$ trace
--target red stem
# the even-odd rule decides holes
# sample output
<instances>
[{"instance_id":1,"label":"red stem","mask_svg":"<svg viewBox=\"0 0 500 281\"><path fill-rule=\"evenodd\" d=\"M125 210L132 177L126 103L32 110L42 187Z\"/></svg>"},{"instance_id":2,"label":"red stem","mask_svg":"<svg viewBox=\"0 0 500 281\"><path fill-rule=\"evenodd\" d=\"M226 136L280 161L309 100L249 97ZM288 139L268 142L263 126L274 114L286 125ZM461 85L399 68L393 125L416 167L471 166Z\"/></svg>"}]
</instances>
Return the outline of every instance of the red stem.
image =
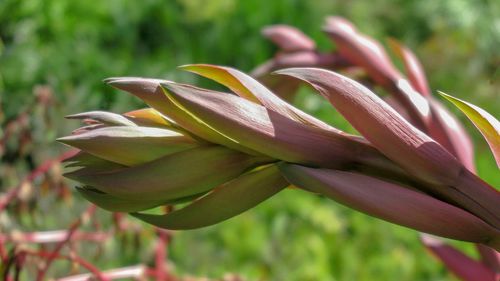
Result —
<instances>
[{"instance_id":1,"label":"red stem","mask_svg":"<svg viewBox=\"0 0 500 281\"><path fill-rule=\"evenodd\" d=\"M61 162L77 153L77 150L69 150L55 158L48 160L44 162L24 178L18 186L9 190L0 200L0 214L4 210L9 203L16 198L20 191L23 184L32 182L34 180L39 176L46 173L54 165Z\"/></svg>"},{"instance_id":2,"label":"red stem","mask_svg":"<svg viewBox=\"0 0 500 281\"><path fill-rule=\"evenodd\" d=\"M43 281L46 273L53 261L59 254L59 253L65 245L66 243L70 241L72 237L78 228L82 223L83 215L84 217L87 213L90 217L94 213L96 208L95 205L90 205L87 209L82 215L82 216L75 221L70 227L68 231L65 239L57 244L51 255L47 257L47 260L43 267L38 271L37 277L36 281Z\"/></svg>"},{"instance_id":3,"label":"red stem","mask_svg":"<svg viewBox=\"0 0 500 281\"><path fill-rule=\"evenodd\" d=\"M157 233L158 235L155 253L155 257L156 279L158 281L164 281L169 280L168 273L165 265L167 254L166 249L169 237L167 231L161 229L157 229Z\"/></svg>"},{"instance_id":4,"label":"red stem","mask_svg":"<svg viewBox=\"0 0 500 281\"><path fill-rule=\"evenodd\" d=\"M49 260L53 260L58 259L67 260L78 264L85 268L95 276L97 280L104 281L108 281L108 280L99 269L84 259L78 256L70 256L62 255L58 253L50 252L38 251L23 250L22 253L33 256L37 256L43 258L47 258L47 264Z\"/></svg>"}]
</instances>

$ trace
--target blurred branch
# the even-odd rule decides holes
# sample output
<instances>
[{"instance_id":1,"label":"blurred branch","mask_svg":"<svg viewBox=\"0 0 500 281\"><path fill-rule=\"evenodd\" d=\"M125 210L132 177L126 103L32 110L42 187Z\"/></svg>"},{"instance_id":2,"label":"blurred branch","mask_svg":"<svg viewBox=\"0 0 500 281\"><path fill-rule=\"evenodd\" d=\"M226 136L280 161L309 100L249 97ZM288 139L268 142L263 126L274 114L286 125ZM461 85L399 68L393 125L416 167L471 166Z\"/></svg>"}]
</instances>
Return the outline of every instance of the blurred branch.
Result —
<instances>
[{"instance_id":1,"label":"blurred branch","mask_svg":"<svg viewBox=\"0 0 500 281\"><path fill-rule=\"evenodd\" d=\"M0 198L0 214L12 200L16 198L24 184L33 182L36 178L48 172L54 165L59 163L70 157L75 155L78 151L73 149L66 152L62 154L55 158L47 160L26 176L17 187L12 188L5 194Z\"/></svg>"},{"instance_id":2,"label":"blurred branch","mask_svg":"<svg viewBox=\"0 0 500 281\"><path fill-rule=\"evenodd\" d=\"M31 232L22 232L14 231L9 234L0 234L0 242L6 243L7 242L19 244L28 243L46 244L47 243L59 243L65 240L69 234L67 230L55 230L53 231ZM86 241L101 242L109 238L110 234L103 232L86 232L76 231L72 236L72 240L81 240Z\"/></svg>"},{"instance_id":3,"label":"blurred branch","mask_svg":"<svg viewBox=\"0 0 500 281\"><path fill-rule=\"evenodd\" d=\"M145 276L147 271L145 265L134 265L136 266L131 266L113 269L101 272L101 277L107 280L114 280L118 279L131 278L138 279ZM82 274L60 278L59 281L86 281L91 280L92 275L87 273L88 274ZM166 280L165 278L161 280Z\"/></svg>"},{"instance_id":4,"label":"blurred branch","mask_svg":"<svg viewBox=\"0 0 500 281\"><path fill-rule=\"evenodd\" d=\"M80 265L90 271L97 279L101 281L105 281L109 280L93 265L89 262L82 258L78 256L70 256L62 255L58 253L54 255L54 252L37 251L27 250L21 250L17 255L27 255L34 256L42 258L49 260L49 259L53 260L57 259L61 260L65 260L76 263L76 264Z\"/></svg>"},{"instance_id":5,"label":"blurred branch","mask_svg":"<svg viewBox=\"0 0 500 281\"><path fill-rule=\"evenodd\" d=\"M94 213L96 209L96 205L90 205L84 213L74 222L73 222L68 231L64 240L60 241L56 246L51 255L48 256L46 261L43 267L39 271L37 275L37 281L43 281L45 275L51 264L65 245L69 242L76 231L81 225L86 216L91 217Z\"/></svg>"}]
</instances>

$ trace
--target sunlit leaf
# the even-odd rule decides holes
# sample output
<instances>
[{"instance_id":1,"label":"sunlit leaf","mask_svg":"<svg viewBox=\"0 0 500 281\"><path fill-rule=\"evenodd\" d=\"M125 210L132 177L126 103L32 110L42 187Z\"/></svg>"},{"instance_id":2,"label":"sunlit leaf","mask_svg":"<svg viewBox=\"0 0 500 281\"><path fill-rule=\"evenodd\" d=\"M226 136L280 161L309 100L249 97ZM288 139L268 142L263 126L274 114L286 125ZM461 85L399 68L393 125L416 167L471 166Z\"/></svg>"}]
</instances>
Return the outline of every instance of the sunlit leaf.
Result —
<instances>
[{"instance_id":1,"label":"sunlit leaf","mask_svg":"<svg viewBox=\"0 0 500 281\"><path fill-rule=\"evenodd\" d=\"M405 67L406 73L414 89L421 94L425 96L431 96L431 92L429 88L425 72L420 62L415 54L408 48L398 41L391 38L388 42L393 51L398 55L403 62Z\"/></svg>"},{"instance_id":2,"label":"sunlit leaf","mask_svg":"<svg viewBox=\"0 0 500 281\"><path fill-rule=\"evenodd\" d=\"M170 128L174 127L178 128L178 126L173 120L169 120L167 117L160 113L156 110L152 108L146 108L132 111L124 113L123 115L128 117L135 123L141 126L149 126L165 128L165 127Z\"/></svg>"},{"instance_id":3,"label":"sunlit leaf","mask_svg":"<svg viewBox=\"0 0 500 281\"><path fill-rule=\"evenodd\" d=\"M451 102L463 112L473 123L481 132L488 143L493 154L496 160L498 166L500 169L500 122L496 118L486 111L479 107L467 102L442 92L439 92L441 95Z\"/></svg>"},{"instance_id":4,"label":"sunlit leaf","mask_svg":"<svg viewBox=\"0 0 500 281\"><path fill-rule=\"evenodd\" d=\"M264 107L237 96L210 91L190 86L174 83L164 83L167 93L174 101L218 132L240 144L270 157L291 162L315 165L323 165L328 167L345 165L360 160L360 158L384 161L384 157L369 145L353 141L348 137L322 130L296 122Z\"/></svg>"},{"instance_id":5,"label":"sunlit leaf","mask_svg":"<svg viewBox=\"0 0 500 281\"><path fill-rule=\"evenodd\" d=\"M150 106L161 113L175 121L180 127L203 139L213 143L220 144L250 154L254 155L258 153L238 144L211 128L207 127L203 121L194 117L168 99L159 83L169 82L165 80L128 77L121 77L119 78L110 78L104 81L112 86L130 93L140 98Z\"/></svg>"},{"instance_id":6,"label":"sunlit leaf","mask_svg":"<svg viewBox=\"0 0 500 281\"><path fill-rule=\"evenodd\" d=\"M311 125L340 134L346 134L323 122L291 105L273 93L259 82L252 77L238 70L232 68L220 66L203 64L181 66L185 70L193 72L218 82L224 85L240 96L251 101L261 104L268 109L272 110L282 115L298 122Z\"/></svg>"},{"instance_id":7,"label":"sunlit leaf","mask_svg":"<svg viewBox=\"0 0 500 281\"><path fill-rule=\"evenodd\" d=\"M389 39L389 45L392 49L401 59L404 63L406 71L412 86L416 91L427 98L431 110L432 120L427 123L428 132L430 136L445 147L448 151L454 155L471 171L475 171L474 160L473 146L469 136L459 121L439 102L432 97L424 70L420 62L414 53L408 48L395 39Z\"/></svg>"}]
</instances>

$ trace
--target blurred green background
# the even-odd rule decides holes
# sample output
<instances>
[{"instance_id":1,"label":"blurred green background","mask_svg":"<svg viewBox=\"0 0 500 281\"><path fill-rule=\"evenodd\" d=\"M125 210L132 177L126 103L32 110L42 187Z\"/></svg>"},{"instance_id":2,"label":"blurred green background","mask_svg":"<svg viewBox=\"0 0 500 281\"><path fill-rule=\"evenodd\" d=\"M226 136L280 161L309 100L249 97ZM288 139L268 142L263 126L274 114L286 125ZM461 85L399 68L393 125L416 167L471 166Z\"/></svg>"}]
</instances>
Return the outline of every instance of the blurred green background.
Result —
<instances>
[{"instance_id":1,"label":"blurred green background","mask_svg":"<svg viewBox=\"0 0 500 281\"><path fill-rule=\"evenodd\" d=\"M174 1L146 0L75 1L71 0L0 0L0 83L1 121L4 125L32 102L35 85L47 86L54 94L56 102L50 113L50 123L38 124L39 120L31 120L35 137L29 155L37 163L63 149L54 139L76 128L77 124L61 118L67 114L99 109L121 112L142 106L139 100L104 85L101 79L112 76L137 76L156 77L193 83L203 86L218 87L194 76L177 70L175 66L191 63L209 63L232 66L248 72L272 56L277 49L260 35L260 31L265 25L284 23L298 27L317 42L322 51L334 48L320 28L326 15L341 15L355 23L361 31L380 40L393 36L411 47L421 59L433 90L441 90L481 106L498 118L500 113L500 5L498 1L433 0L423 1L340 1L256 0L248 1L226 0L180 0ZM317 197L298 190L287 190L239 217L205 229L175 233L169 252L171 263L178 274L219 278L227 272L236 273L250 280L453 280L452 276L419 245L418 233L355 212L326 199ZM463 115L452 109L467 126L476 143L478 173L495 187L500 187L500 176L484 140ZM303 88L296 101L298 106L343 129L349 130L348 126L327 103ZM59 212L69 207L41 206L49 211L36 215L36 223L19 221L18 225L26 230L49 229L66 215ZM109 252L96 259L95 263L102 269L142 261L139 253L123 253L111 244ZM70 210L79 213L84 203L82 198L71 203ZM473 246L463 243L455 244L473 255ZM5 177L2 181L2 190L16 181ZM23 161L15 166L17 170L30 169Z\"/></svg>"}]
</instances>

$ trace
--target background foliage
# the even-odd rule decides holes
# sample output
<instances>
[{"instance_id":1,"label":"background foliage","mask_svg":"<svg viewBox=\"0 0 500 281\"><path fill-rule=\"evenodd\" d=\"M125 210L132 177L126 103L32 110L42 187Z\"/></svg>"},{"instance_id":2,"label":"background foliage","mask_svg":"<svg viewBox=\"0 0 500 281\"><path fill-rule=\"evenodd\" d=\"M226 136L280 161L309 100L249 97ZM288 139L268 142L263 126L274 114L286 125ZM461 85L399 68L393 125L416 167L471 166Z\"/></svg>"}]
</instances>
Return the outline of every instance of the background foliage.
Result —
<instances>
[{"instance_id":1,"label":"background foliage","mask_svg":"<svg viewBox=\"0 0 500 281\"><path fill-rule=\"evenodd\" d=\"M159 0L89 1L54 0L2 0L0 4L0 94L2 127L33 103L34 95L44 85L55 95L54 104L49 112L31 114L27 126L33 132L30 145L19 150L20 142L7 142L2 158L0 191L4 192L18 181L19 175L64 148L52 142L54 138L67 133L77 125L62 119L64 115L99 108L120 112L140 106L140 101L105 86L100 80L112 76L136 76L157 77L196 83L202 86L219 87L213 84L177 70L176 66L189 63L209 63L233 66L248 72L272 56L276 48L260 35L260 29L267 25L279 23L294 25L316 40L321 50L330 50L332 45L320 29L326 15L341 15L355 23L361 31L378 39L394 37L408 45L419 55L426 70L431 86L481 106L499 118L500 98L500 52L500 4L495 1L446 0L442 1L327 1L277 0L273 1L201 0L163 1ZM232 271L251 280L446 280L453 279L419 244L416 232L371 218L338 205L326 199L313 196L297 190L287 190L253 210L227 222L200 230L177 233L170 246L170 259L177 273L218 278ZM37 213L31 218L1 213L0 228L28 230L48 230L84 209L84 201L78 198L62 205L50 203L57 201L49 196L37 201ZM303 89L295 102L298 106L343 129L350 129L326 101ZM477 164L481 176L494 186L500 186L500 177L485 143L465 118L459 114L470 130L477 148ZM100 269L142 261L141 253L121 251L117 245L111 244L105 247L107 252L94 260ZM145 245L150 236L146 233L139 237ZM471 245L459 244L462 248L469 249Z\"/></svg>"}]
</instances>

